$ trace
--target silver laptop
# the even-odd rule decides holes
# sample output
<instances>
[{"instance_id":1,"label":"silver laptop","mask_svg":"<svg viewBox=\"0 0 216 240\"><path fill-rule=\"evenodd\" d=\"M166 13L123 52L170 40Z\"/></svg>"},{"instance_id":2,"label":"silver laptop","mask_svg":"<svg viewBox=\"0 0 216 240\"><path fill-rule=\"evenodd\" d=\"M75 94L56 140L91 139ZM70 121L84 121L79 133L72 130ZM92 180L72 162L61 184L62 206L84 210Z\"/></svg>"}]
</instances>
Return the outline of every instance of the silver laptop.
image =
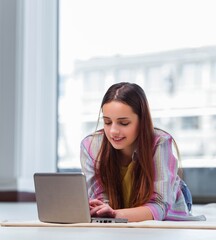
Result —
<instances>
[{"instance_id":1,"label":"silver laptop","mask_svg":"<svg viewBox=\"0 0 216 240\"><path fill-rule=\"evenodd\" d=\"M87 191L85 175L80 172L76 173L35 173L34 178L35 190L38 215L39 220L43 222L56 223L88 223L92 222L105 223L118 223L127 222L127 219L115 218L91 218L90 214Z\"/></svg>"}]
</instances>

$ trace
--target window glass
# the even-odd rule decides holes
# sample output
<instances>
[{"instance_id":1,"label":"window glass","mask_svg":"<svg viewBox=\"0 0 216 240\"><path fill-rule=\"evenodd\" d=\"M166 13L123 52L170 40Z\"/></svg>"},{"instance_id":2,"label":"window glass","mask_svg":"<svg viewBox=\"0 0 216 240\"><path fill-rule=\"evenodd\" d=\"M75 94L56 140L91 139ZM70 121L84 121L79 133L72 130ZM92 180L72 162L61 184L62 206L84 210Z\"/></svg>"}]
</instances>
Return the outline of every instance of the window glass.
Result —
<instances>
[{"instance_id":1,"label":"window glass","mask_svg":"<svg viewBox=\"0 0 216 240\"><path fill-rule=\"evenodd\" d=\"M58 169L70 169L80 167L80 143L83 137L95 131L99 114L100 104L104 93L111 84L122 81L136 82L145 90L150 106L153 119L155 126L170 132L174 137L179 146L183 161L183 165L191 161L193 166L198 166L198 160L206 161L210 159L213 167L216 161L215 143L216 129L215 125L216 107L216 41L214 1L184 0L178 2L170 0L159 1L153 0L78 0L59 0L59 88L58 111ZM98 127L102 127L102 122Z\"/></svg>"},{"instance_id":2,"label":"window glass","mask_svg":"<svg viewBox=\"0 0 216 240\"><path fill-rule=\"evenodd\" d=\"M193 117L186 117L182 118L182 128L183 132L185 130L195 130L200 129L199 121L199 117L195 116L191 116Z\"/></svg>"},{"instance_id":3,"label":"window glass","mask_svg":"<svg viewBox=\"0 0 216 240\"><path fill-rule=\"evenodd\" d=\"M211 76L211 84L215 86L213 87L216 87L216 61L214 61L211 66L212 73Z\"/></svg>"}]
</instances>

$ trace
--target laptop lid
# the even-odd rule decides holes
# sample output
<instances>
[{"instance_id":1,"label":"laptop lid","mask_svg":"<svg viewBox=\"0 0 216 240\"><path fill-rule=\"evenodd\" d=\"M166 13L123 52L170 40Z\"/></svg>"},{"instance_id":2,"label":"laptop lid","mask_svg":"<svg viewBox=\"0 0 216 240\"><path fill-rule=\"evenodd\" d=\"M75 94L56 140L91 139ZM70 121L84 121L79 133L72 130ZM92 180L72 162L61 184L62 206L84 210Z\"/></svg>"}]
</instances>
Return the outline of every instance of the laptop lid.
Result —
<instances>
[{"instance_id":1,"label":"laptop lid","mask_svg":"<svg viewBox=\"0 0 216 240\"><path fill-rule=\"evenodd\" d=\"M86 223L91 222L88 200L87 192L86 183L85 177L83 173L35 173L34 178L35 190L38 214L39 220L43 222L62 223Z\"/></svg>"}]
</instances>

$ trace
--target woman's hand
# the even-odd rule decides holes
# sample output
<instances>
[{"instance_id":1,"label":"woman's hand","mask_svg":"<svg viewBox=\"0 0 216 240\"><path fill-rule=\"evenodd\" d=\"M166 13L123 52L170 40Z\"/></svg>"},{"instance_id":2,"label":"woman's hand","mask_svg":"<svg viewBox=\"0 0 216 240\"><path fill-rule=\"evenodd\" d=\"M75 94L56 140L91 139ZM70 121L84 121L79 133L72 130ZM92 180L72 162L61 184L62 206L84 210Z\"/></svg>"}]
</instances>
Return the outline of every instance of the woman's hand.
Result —
<instances>
[{"instance_id":1,"label":"woman's hand","mask_svg":"<svg viewBox=\"0 0 216 240\"><path fill-rule=\"evenodd\" d=\"M94 199L89 201L90 211L91 216L96 217L115 217L116 215L115 211L106 203L103 202L97 199Z\"/></svg>"}]
</instances>

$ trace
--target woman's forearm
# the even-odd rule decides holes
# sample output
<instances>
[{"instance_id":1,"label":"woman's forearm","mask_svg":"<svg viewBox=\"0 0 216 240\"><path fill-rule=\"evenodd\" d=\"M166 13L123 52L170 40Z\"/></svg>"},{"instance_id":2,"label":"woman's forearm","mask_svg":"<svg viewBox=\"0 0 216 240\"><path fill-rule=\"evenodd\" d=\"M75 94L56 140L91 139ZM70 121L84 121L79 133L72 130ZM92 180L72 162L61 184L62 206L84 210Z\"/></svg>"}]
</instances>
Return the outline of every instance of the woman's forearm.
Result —
<instances>
[{"instance_id":1,"label":"woman's forearm","mask_svg":"<svg viewBox=\"0 0 216 240\"><path fill-rule=\"evenodd\" d=\"M121 209L115 210L116 216L114 217L119 218L127 218L129 222L136 222L148 220L153 220L153 216L149 208L145 206L141 206L139 207L131 208Z\"/></svg>"}]
</instances>

